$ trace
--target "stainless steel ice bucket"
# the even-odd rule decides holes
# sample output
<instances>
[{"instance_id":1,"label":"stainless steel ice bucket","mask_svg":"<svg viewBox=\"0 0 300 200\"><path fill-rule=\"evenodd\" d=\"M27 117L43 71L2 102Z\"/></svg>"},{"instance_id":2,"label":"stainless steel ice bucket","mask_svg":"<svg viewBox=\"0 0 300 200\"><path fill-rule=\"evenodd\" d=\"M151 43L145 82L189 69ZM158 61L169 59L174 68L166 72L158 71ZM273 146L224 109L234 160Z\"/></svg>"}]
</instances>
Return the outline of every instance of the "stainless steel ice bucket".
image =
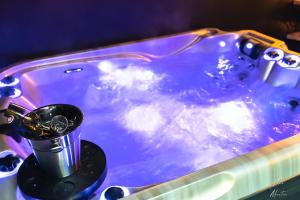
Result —
<instances>
[{"instance_id":1,"label":"stainless steel ice bucket","mask_svg":"<svg viewBox=\"0 0 300 200\"><path fill-rule=\"evenodd\" d=\"M27 138L33 150L34 154L40 165L45 172L57 177L65 177L70 175L78 169L80 164L80 126L83 119L83 115L79 108L71 105L63 104L56 104L39 108L25 115L30 119L34 119L38 118L40 124L49 124L44 126L48 126L52 129L57 129L57 132L49 131L42 129L28 128L23 132L23 136Z\"/></svg>"}]
</instances>

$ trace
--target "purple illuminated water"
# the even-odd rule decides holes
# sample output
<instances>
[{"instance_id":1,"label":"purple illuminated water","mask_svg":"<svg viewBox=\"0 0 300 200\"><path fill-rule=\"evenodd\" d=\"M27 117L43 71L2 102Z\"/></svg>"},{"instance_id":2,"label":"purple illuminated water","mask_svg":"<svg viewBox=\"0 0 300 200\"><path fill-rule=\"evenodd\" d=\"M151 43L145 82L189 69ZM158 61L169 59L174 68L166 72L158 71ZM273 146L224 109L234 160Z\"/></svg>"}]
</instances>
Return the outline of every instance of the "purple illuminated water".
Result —
<instances>
[{"instance_id":1,"label":"purple illuminated water","mask_svg":"<svg viewBox=\"0 0 300 200\"><path fill-rule=\"evenodd\" d=\"M97 137L95 133L83 136L89 140L97 139L108 155L108 160L119 160L109 163L109 171L106 185L113 185L140 186L169 180L251 151L275 141L288 137L296 133L299 128L295 123L299 114L296 107L294 112L288 101L293 97L291 92L287 93L284 88L274 88L257 80L258 73L253 66L240 58L230 59L229 55L223 54L217 59L217 63L213 63L216 68L211 68L211 63L205 63L201 58L193 65L172 66L166 64L170 58L149 63L133 63L126 66L120 61L104 61L97 64L101 75L98 80L89 85L85 98L85 112L89 114L86 120L84 132L89 132L91 127L99 129ZM164 69L177 71L171 75L164 72ZM99 112L106 112L100 119Z\"/></svg>"},{"instance_id":2,"label":"purple illuminated water","mask_svg":"<svg viewBox=\"0 0 300 200\"><path fill-rule=\"evenodd\" d=\"M211 38L200 42L192 47L178 54L170 54L166 56L153 56L148 59L124 58L115 58L93 61L84 64L89 66L78 74L70 75L61 73L65 67L27 72L22 81L30 80L36 83L35 87L38 92L34 95L40 95L40 104L66 103L73 104L81 108L85 115L81 138L94 142L103 148L107 156L108 162L108 175L101 189L111 185L140 186L167 181L187 174L248 152L293 135L299 132L300 111L297 105L298 95L296 90L285 88L275 88L260 81L257 66L257 62L242 55L235 50L235 41L215 39Z\"/></svg>"}]
</instances>

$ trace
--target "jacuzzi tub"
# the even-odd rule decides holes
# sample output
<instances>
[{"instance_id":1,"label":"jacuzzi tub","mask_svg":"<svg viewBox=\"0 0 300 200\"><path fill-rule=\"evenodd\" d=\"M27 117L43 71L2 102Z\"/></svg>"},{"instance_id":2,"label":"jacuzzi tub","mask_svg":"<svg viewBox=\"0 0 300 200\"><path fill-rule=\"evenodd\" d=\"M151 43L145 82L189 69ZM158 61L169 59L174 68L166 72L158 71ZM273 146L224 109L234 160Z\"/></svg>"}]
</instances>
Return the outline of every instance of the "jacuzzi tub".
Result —
<instances>
[{"instance_id":1,"label":"jacuzzi tub","mask_svg":"<svg viewBox=\"0 0 300 200\"><path fill-rule=\"evenodd\" d=\"M300 174L300 126L300 116L298 84L300 75L298 54L288 50L283 42L256 32L248 30L228 33L215 29L205 29L187 33L139 42L85 51L27 62L8 67L0 73L0 80L10 76L11 83L1 81L2 109L11 101L31 109L50 104L65 103L80 107L84 113L81 138L95 143L103 149L107 157L108 168L107 177L93 199L100 199L100 194L105 188L115 185L134 187L152 186L146 189L131 195L126 199L235 199L242 198ZM31 152L25 140L17 141L7 136L2 136L2 150L10 150L25 159ZM23 199L14 187L10 186L10 198ZM2 173L3 180L14 175Z\"/></svg>"}]
</instances>

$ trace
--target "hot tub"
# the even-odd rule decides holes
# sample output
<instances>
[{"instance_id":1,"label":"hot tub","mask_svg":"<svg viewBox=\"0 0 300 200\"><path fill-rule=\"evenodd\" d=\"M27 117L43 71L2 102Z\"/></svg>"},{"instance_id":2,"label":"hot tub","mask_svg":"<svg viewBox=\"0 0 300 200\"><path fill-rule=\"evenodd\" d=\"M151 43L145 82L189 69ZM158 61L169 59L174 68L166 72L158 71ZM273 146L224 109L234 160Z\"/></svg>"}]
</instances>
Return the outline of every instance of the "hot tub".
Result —
<instances>
[{"instance_id":1,"label":"hot tub","mask_svg":"<svg viewBox=\"0 0 300 200\"><path fill-rule=\"evenodd\" d=\"M300 174L300 131L299 54L288 50L283 42L254 31L248 30L233 32L224 32L217 29L204 29L196 31L160 38L79 52L21 63L7 68L0 73L1 87L1 107L5 108L10 101L32 109L50 104L65 103L74 105L82 109L84 116L81 135L82 139L94 142L102 148L106 154L108 167L107 177L93 198L100 199L101 193L108 186L149 187L136 193L129 195L126 199L234 199L245 197ZM10 150L23 159L31 153L26 142L1 135L1 149L5 151ZM11 198L23 199L14 187L10 187ZM15 175L2 173L0 184L5 185L4 179Z\"/></svg>"}]
</instances>

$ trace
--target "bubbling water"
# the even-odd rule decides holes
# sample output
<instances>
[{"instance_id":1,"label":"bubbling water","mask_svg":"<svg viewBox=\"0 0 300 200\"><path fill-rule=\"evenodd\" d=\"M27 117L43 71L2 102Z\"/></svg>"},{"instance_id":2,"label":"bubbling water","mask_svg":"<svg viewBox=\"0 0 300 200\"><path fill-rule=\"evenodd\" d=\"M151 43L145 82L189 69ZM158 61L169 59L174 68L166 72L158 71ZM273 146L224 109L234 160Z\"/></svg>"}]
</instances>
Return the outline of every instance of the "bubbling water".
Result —
<instances>
[{"instance_id":1,"label":"bubbling water","mask_svg":"<svg viewBox=\"0 0 300 200\"><path fill-rule=\"evenodd\" d=\"M128 64L107 61L99 63L100 78L90 84L85 97L86 112L92 114L87 123L83 128L84 132L93 132L94 129L103 130L98 140L100 144L109 155L108 159L111 164L107 180L103 185L124 185L139 186L169 180L240 155L296 134L300 131L300 111L295 97L298 92L287 88L275 88L262 82L258 78L258 71L255 67L256 63L246 58L234 56L230 53L218 55L217 59L209 59L200 56L186 59L190 52L183 52L175 57L168 57L148 63ZM124 139L115 139L113 147L106 139L112 137ZM94 140L95 135L82 135L87 139ZM189 70L185 70L186 65L179 65L185 60ZM98 116L97 112L105 112L105 115ZM120 153L116 154L116 147Z\"/></svg>"}]
</instances>

